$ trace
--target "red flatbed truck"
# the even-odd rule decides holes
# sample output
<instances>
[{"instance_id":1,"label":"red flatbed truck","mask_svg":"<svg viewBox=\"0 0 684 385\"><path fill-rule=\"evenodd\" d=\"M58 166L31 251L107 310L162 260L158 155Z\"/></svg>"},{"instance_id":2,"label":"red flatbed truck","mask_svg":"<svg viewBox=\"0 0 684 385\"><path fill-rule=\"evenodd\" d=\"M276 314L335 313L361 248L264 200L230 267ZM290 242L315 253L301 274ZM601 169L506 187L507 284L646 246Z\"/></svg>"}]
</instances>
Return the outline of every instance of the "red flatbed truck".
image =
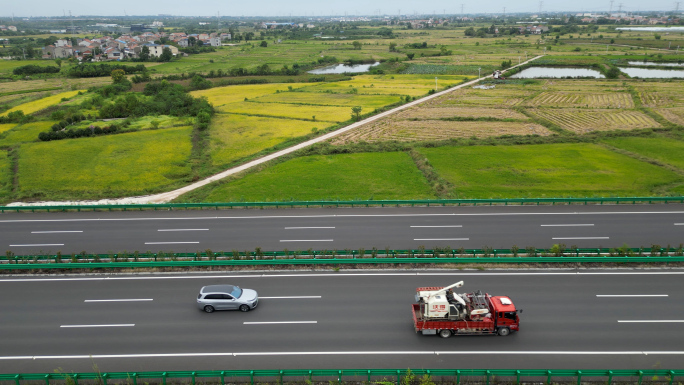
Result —
<instances>
[{"instance_id":1,"label":"red flatbed truck","mask_svg":"<svg viewBox=\"0 0 684 385\"><path fill-rule=\"evenodd\" d=\"M519 314L523 310L517 310L509 297L505 296L494 296L478 291L472 293L456 294L452 292L450 288L462 286L463 281L447 287L421 287L416 290L416 303L412 304L412 314L415 331L425 335L438 335L443 338L447 338L453 335L497 335L505 336L513 332L519 331Z\"/></svg>"}]
</instances>

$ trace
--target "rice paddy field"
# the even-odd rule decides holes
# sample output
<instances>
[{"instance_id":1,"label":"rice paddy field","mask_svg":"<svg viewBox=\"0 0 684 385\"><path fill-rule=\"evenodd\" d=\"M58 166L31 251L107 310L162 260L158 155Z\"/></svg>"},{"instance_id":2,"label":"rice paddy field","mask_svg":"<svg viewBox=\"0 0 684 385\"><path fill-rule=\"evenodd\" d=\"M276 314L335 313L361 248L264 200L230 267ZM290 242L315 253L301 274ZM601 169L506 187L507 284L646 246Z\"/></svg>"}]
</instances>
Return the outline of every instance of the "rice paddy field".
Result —
<instances>
[{"instance_id":1,"label":"rice paddy field","mask_svg":"<svg viewBox=\"0 0 684 385\"><path fill-rule=\"evenodd\" d=\"M5 116L10 113L19 110L23 111L25 115L29 115L47 108L60 103L63 99L67 99L76 96L80 91L69 91L49 96L44 98L19 105L12 108L0 114L0 116Z\"/></svg>"},{"instance_id":2,"label":"rice paddy field","mask_svg":"<svg viewBox=\"0 0 684 385\"><path fill-rule=\"evenodd\" d=\"M178 127L163 130L145 131L106 136L24 144L19 148L18 173L18 195L32 197L57 196L68 196L100 197L104 193L109 196L138 195L189 180L190 168L188 161L191 150L191 127Z\"/></svg>"},{"instance_id":3,"label":"rice paddy field","mask_svg":"<svg viewBox=\"0 0 684 385\"><path fill-rule=\"evenodd\" d=\"M680 170L684 170L684 143L681 138L677 139L669 136L657 136L645 138L629 137L607 139L602 142L612 146L632 152L650 159L673 166Z\"/></svg>"},{"instance_id":4,"label":"rice paddy field","mask_svg":"<svg viewBox=\"0 0 684 385\"><path fill-rule=\"evenodd\" d=\"M21 124L15 124L14 127L0 134L0 147L10 147L25 143L38 141L38 136L40 132L48 131L53 124L58 123L55 121L38 121Z\"/></svg>"},{"instance_id":5,"label":"rice paddy field","mask_svg":"<svg viewBox=\"0 0 684 385\"><path fill-rule=\"evenodd\" d=\"M645 128L658 128L662 126L659 123L649 116L639 111L611 110L592 110L588 111L573 109L528 109L529 113L533 115L547 120L566 130L581 134L597 131L630 130Z\"/></svg>"}]
</instances>

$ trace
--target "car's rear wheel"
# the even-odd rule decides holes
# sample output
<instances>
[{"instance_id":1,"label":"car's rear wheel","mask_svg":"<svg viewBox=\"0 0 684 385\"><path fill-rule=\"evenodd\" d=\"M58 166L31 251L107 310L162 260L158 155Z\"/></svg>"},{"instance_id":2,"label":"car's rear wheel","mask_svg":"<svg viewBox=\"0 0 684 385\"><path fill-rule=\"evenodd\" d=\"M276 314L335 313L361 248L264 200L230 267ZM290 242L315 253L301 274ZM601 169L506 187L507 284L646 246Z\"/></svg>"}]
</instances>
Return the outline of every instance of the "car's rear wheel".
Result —
<instances>
[{"instance_id":1,"label":"car's rear wheel","mask_svg":"<svg viewBox=\"0 0 684 385\"><path fill-rule=\"evenodd\" d=\"M214 307L209 305L208 305L204 307L204 311L208 313L211 313L215 311Z\"/></svg>"},{"instance_id":2,"label":"car's rear wheel","mask_svg":"<svg viewBox=\"0 0 684 385\"><path fill-rule=\"evenodd\" d=\"M248 305L242 304L239 308L240 311L245 312L249 311L250 309Z\"/></svg>"}]
</instances>

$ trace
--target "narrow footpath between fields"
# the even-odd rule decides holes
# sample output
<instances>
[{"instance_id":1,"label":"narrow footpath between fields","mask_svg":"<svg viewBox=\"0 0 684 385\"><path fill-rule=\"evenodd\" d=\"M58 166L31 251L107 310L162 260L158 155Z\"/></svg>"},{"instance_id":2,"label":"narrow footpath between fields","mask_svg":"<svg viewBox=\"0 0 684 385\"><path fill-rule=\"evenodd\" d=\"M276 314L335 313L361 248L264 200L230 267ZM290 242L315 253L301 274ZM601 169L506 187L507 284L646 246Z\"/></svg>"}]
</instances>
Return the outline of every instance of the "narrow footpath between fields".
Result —
<instances>
[{"instance_id":1,"label":"narrow footpath between fields","mask_svg":"<svg viewBox=\"0 0 684 385\"><path fill-rule=\"evenodd\" d=\"M184 187L168 192L145 196L87 201L65 201L35 202L31 203L19 202L8 204L8 206L43 206L76 205L99 205L167 203L177 198L181 195L227 177L241 172L312 145L329 139L379 119L444 95L461 88L472 86L484 79L491 78L491 74L433 94L378 114L337 130L277 152L267 155L263 157L229 169ZM509 70L526 64L543 56L543 54L511 67Z\"/></svg>"}]
</instances>

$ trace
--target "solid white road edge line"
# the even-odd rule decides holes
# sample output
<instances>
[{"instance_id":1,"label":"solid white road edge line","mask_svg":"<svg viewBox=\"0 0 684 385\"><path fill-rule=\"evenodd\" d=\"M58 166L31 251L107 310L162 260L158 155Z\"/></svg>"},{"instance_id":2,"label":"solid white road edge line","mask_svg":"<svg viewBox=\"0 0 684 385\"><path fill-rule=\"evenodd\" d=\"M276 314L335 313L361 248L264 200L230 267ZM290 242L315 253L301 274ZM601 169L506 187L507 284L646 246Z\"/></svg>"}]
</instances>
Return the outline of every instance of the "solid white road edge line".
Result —
<instances>
[{"instance_id":1,"label":"solid white road edge line","mask_svg":"<svg viewBox=\"0 0 684 385\"><path fill-rule=\"evenodd\" d=\"M460 225L445 225L441 226L437 225L431 226L422 226L418 225L416 226L409 226L412 228L461 228L464 226Z\"/></svg>"},{"instance_id":2,"label":"solid white road edge line","mask_svg":"<svg viewBox=\"0 0 684 385\"><path fill-rule=\"evenodd\" d=\"M579 227L590 226L594 226L594 224L542 224L541 227Z\"/></svg>"},{"instance_id":3,"label":"solid white road edge line","mask_svg":"<svg viewBox=\"0 0 684 385\"><path fill-rule=\"evenodd\" d=\"M25 282L52 282L61 281L65 282L80 281L125 280L145 280L168 279L199 279L222 278L290 278L295 277L299 278L310 277L353 277L376 276L534 276L575 275L684 275L684 271L664 271L660 272L650 271L602 272L593 272L570 271L566 272L475 272L471 273L467 272L435 272L391 273L349 273L313 274L269 274L247 275L212 275L190 276L179 275L177 276L148 276L140 277L136 276L122 277L107 276L103 277L69 278L37 278L15 279L0 279L0 283Z\"/></svg>"},{"instance_id":4,"label":"solid white road edge line","mask_svg":"<svg viewBox=\"0 0 684 385\"><path fill-rule=\"evenodd\" d=\"M60 328L84 328L103 327L132 327L136 325L134 324L101 324L97 325L61 325Z\"/></svg>"},{"instance_id":5,"label":"solid white road edge line","mask_svg":"<svg viewBox=\"0 0 684 385\"><path fill-rule=\"evenodd\" d=\"M262 325L281 324L317 324L317 321L275 321L273 322L243 322L244 325Z\"/></svg>"},{"instance_id":6,"label":"solid white road edge line","mask_svg":"<svg viewBox=\"0 0 684 385\"><path fill-rule=\"evenodd\" d=\"M670 295L664 294L658 294L654 295L595 295L598 297L667 297Z\"/></svg>"},{"instance_id":7,"label":"solid white road edge line","mask_svg":"<svg viewBox=\"0 0 684 385\"><path fill-rule=\"evenodd\" d=\"M259 297L260 301L262 299L319 299L323 297L321 296L282 296L280 297Z\"/></svg>"},{"instance_id":8,"label":"solid white road edge line","mask_svg":"<svg viewBox=\"0 0 684 385\"><path fill-rule=\"evenodd\" d=\"M276 219L280 218L285 219L308 218L334 218L338 217L342 218L365 217L429 217L452 216L522 216L526 215L530 216L537 215L612 215L673 214L684 214L684 211L645 211L643 212L547 212L536 213L532 212L522 213L455 213L433 214L344 214L322 215L311 215L253 216L219 217L187 217L159 218L106 218L84 219L46 219L24 220L0 220L0 223L45 222L78 222L101 221L155 221L178 220L196 220L219 219Z\"/></svg>"},{"instance_id":9,"label":"solid white road edge line","mask_svg":"<svg viewBox=\"0 0 684 385\"><path fill-rule=\"evenodd\" d=\"M54 246L64 246L64 244L18 244L12 245L11 243L10 247L35 247Z\"/></svg>"},{"instance_id":10,"label":"solid white road edge line","mask_svg":"<svg viewBox=\"0 0 684 385\"><path fill-rule=\"evenodd\" d=\"M186 353L112 354L72 355L4 356L0 356L0 360L29 360L52 359L81 359L128 358L154 358L232 356L236 357L245 356L289 356L312 355L431 355L684 355L684 351L349 351L347 352L216 352Z\"/></svg>"},{"instance_id":11,"label":"solid white road edge line","mask_svg":"<svg viewBox=\"0 0 684 385\"><path fill-rule=\"evenodd\" d=\"M621 323L684 323L684 320L619 320L616 322Z\"/></svg>"},{"instance_id":12,"label":"solid white road edge line","mask_svg":"<svg viewBox=\"0 0 684 385\"><path fill-rule=\"evenodd\" d=\"M468 238L437 238L433 239L414 239L414 241L467 241L470 239Z\"/></svg>"},{"instance_id":13,"label":"solid white road edge line","mask_svg":"<svg viewBox=\"0 0 684 385\"><path fill-rule=\"evenodd\" d=\"M64 230L60 230L62 231L33 231L30 233L35 234L42 234L61 233L83 233L83 231Z\"/></svg>"},{"instance_id":14,"label":"solid white road edge line","mask_svg":"<svg viewBox=\"0 0 684 385\"><path fill-rule=\"evenodd\" d=\"M102 299L100 300L85 300L83 301L87 303L96 302L138 302L149 301L153 301L153 299Z\"/></svg>"},{"instance_id":15,"label":"solid white road edge line","mask_svg":"<svg viewBox=\"0 0 684 385\"><path fill-rule=\"evenodd\" d=\"M552 240L594 240L605 239L609 239L609 237L553 237Z\"/></svg>"}]
</instances>

